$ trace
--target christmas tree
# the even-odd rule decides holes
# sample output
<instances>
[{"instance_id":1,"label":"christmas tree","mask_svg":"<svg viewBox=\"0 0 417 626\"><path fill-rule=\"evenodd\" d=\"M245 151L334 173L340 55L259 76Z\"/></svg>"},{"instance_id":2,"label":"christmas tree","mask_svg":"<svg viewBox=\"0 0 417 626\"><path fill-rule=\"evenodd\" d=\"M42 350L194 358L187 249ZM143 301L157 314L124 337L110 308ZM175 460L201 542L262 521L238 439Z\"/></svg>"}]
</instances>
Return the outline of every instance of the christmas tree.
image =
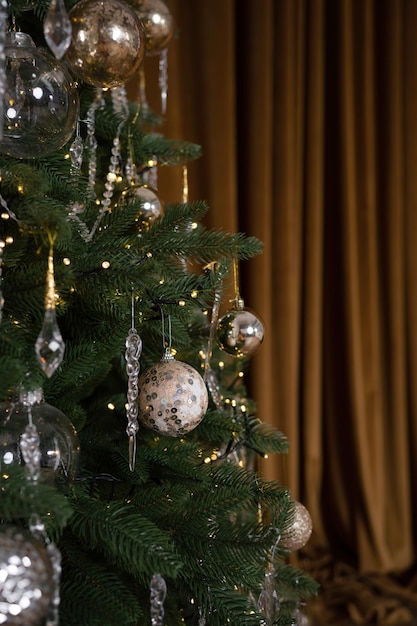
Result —
<instances>
[{"instance_id":1,"label":"christmas tree","mask_svg":"<svg viewBox=\"0 0 417 626\"><path fill-rule=\"evenodd\" d=\"M167 47L175 29L167 6L160 0L83 0L76 2L17 0L1 4L0 73L2 132L0 143L1 205L0 264L0 461L1 465L0 536L0 624L99 626L185 624L215 626L301 623L300 607L317 589L312 579L289 563L288 556L307 542L312 528L309 515L282 484L264 481L256 469L256 456L287 451L286 437L258 419L254 402L248 397L244 379L251 357L263 339L262 322L246 308L239 292L239 264L262 252L261 242L245 234L208 230L204 225L205 201L188 201L186 165L200 156L200 146L164 137L160 130L164 119L147 106L144 80L147 57L158 55L163 113L167 96ZM179 202L165 206L158 196L157 172L164 167L183 168L184 184ZM128 99L125 84L131 80L139 83L139 98Z\"/></svg>"}]
</instances>

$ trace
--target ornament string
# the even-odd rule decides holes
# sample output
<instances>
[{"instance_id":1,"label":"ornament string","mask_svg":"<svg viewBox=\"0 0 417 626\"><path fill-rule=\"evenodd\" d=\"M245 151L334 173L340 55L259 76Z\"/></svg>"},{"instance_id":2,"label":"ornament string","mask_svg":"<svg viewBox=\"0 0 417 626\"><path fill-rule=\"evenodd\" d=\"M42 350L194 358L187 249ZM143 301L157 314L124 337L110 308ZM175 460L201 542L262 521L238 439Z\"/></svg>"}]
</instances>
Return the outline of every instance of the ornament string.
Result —
<instances>
[{"instance_id":1,"label":"ornament string","mask_svg":"<svg viewBox=\"0 0 417 626\"><path fill-rule=\"evenodd\" d=\"M172 349L172 332L171 317L172 316L168 315L168 341L166 341L165 328L165 317L163 309L161 309L162 329L162 340L163 344L164 352L163 360L173 360Z\"/></svg>"},{"instance_id":2,"label":"ornament string","mask_svg":"<svg viewBox=\"0 0 417 626\"><path fill-rule=\"evenodd\" d=\"M48 378L52 376L62 362L65 350L65 344L56 320L55 297L54 263L53 258L53 245L56 237L48 233L49 243L48 265L46 279L45 307L44 320L41 330L36 342L35 347L36 356L40 366Z\"/></svg>"},{"instance_id":3,"label":"ornament string","mask_svg":"<svg viewBox=\"0 0 417 626\"><path fill-rule=\"evenodd\" d=\"M20 401L27 407L28 415L28 423L20 439L20 447L25 465L25 469L26 477L29 483L37 484L40 475L41 463L40 438L32 419L32 406L39 401L39 394L42 394L41 390L36 390L38 391L21 394ZM61 555L55 543L51 541L46 532L45 526L37 513L33 512L30 517L29 522L29 529L32 535L44 544L51 563L52 569L53 595L48 610L45 621L45 626L58 626L59 621L60 588L61 570Z\"/></svg>"},{"instance_id":4,"label":"ornament string","mask_svg":"<svg viewBox=\"0 0 417 626\"><path fill-rule=\"evenodd\" d=\"M125 345L126 349L125 353L126 371L128 379L127 400L127 409L126 411L128 423L126 428L126 432L129 438L129 467L130 471L134 471L136 459L136 436L139 429L138 416L138 405L137 401L138 395L138 379L140 368L139 360L142 352L142 341L135 328L135 306L134 295L132 291L131 308L131 327L127 336Z\"/></svg>"},{"instance_id":5,"label":"ornament string","mask_svg":"<svg viewBox=\"0 0 417 626\"><path fill-rule=\"evenodd\" d=\"M239 278L239 272L238 259L234 257L233 264L233 276L234 294L234 298L232 302L234 303L234 308L237 310L242 310L244 307L244 303L240 293Z\"/></svg>"}]
</instances>

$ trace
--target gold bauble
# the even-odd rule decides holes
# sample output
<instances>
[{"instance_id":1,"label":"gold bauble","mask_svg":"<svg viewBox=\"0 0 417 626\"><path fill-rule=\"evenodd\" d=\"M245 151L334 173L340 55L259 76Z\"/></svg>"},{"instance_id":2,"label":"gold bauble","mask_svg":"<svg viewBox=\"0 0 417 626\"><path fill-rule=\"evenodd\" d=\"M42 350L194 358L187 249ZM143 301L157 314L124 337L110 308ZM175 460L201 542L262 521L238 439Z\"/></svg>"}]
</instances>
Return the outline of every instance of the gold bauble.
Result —
<instances>
[{"instance_id":1,"label":"gold bauble","mask_svg":"<svg viewBox=\"0 0 417 626\"><path fill-rule=\"evenodd\" d=\"M172 16L168 8L163 0L131 0L131 5L141 19L144 28L146 39L146 56L152 56L161 53L169 44L174 33L174 24Z\"/></svg>"},{"instance_id":2,"label":"gold bauble","mask_svg":"<svg viewBox=\"0 0 417 626\"><path fill-rule=\"evenodd\" d=\"M311 517L306 507L298 501L294 501L294 510L291 524L282 535L280 543L285 548L291 551L295 551L300 549L306 545L312 533L312 522Z\"/></svg>"},{"instance_id":3,"label":"gold bauble","mask_svg":"<svg viewBox=\"0 0 417 626\"><path fill-rule=\"evenodd\" d=\"M74 74L82 81L97 87L110 88L122 85L135 75L143 61L145 53L145 37L141 22L136 12L125 3L118 0L82 0L69 11L72 28L72 42L66 54L67 61Z\"/></svg>"}]
</instances>

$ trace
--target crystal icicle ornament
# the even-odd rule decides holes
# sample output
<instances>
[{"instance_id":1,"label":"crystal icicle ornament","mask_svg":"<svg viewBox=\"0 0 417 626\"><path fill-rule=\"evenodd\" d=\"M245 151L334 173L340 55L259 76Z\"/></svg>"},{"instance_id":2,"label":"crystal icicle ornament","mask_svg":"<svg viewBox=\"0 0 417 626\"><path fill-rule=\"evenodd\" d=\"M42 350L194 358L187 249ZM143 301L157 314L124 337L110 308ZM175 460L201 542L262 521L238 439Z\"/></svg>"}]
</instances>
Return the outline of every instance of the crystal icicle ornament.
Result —
<instances>
[{"instance_id":1,"label":"crystal icicle ornament","mask_svg":"<svg viewBox=\"0 0 417 626\"><path fill-rule=\"evenodd\" d=\"M125 356L126 364L126 371L128 379L127 402L127 415L128 423L126 428L126 432L129 438L129 465L130 471L134 471L136 454L136 435L139 429L138 419L138 405L137 401L138 395L138 379L140 368L139 360L142 350L142 341L134 326L134 299L132 295L132 327L129 331L125 344L126 346Z\"/></svg>"},{"instance_id":2,"label":"crystal icicle ornament","mask_svg":"<svg viewBox=\"0 0 417 626\"><path fill-rule=\"evenodd\" d=\"M76 131L76 135L69 149L71 161L71 174L79 174L82 166L83 156L83 150L84 148L82 139L80 135L79 123L78 121Z\"/></svg>"},{"instance_id":3,"label":"crystal icicle ornament","mask_svg":"<svg viewBox=\"0 0 417 626\"><path fill-rule=\"evenodd\" d=\"M56 58L61 60L71 43L72 27L71 22L65 7L64 0L51 0L50 6L44 24L44 34L46 42Z\"/></svg>"},{"instance_id":4,"label":"crystal icicle ornament","mask_svg":"<svg viewBox=\"0 0 417 626\"><path fill-rule=\"evenodd\" d=\"M151 580L150 587L150 604L151 626L164 626L164 603L167 591L166 583L163 577L159 574L154 574Z\"/></svg>"},{"instance_id":5,"label":"crystal icicle ornament","mask_svg":"<svg viewBox=\"0 0 417 626\"><path fill-rule=\"evenodd\" d=\"M65 345L56 320L55 301L55 286L52 249L48 257L47 285L45 301L45 312L43 325L35 345L35 350L38 361L42 369L48 378L52 376L62 361L65 349Z\"/></svg>"},{"instance_id":6,"label":"crystal icicle ornament","mask_svg":"<svg viewBox=\"0 0 417 626\"><path fill-rule=\"evenodd\" d=\"M8 8L8 4L7 0L0 0L0 120L3 120L4 103L4 99L6 84L5 52L5 43L7 27ZM3 137L3 124L0 124L0 141Z\"/></svg>"},{"instance_id":7,"label":"crystal icicle ornament","mask_svg":"<svg viewBox=\"0 0 417 626\"><path fill-rule=\"evenodd\" d=\"M41 462L40 438L36 428L32 421L31 408L29 405L28 410L28 414L29 422L20 438L20 449L25 462L26 474L29 479L35 482L39 479L40 474Z\"/></svg>"},{"instance_id":8,"label":"crystal icicle ornament","mask_svg":"<svg viewBox=\"0 0 417 626\"><path fill-rule=\"evenodd\" d=\"M274 567L270 564L269 564L265 573L264 584L257 603L257 607L259 611L265 618L264 626L273 626L277 621L280 611L280 602L276 592L274 576L275 572Z\"/></svg>"},{"instance_id":9,"label":"crystal icicle ornament","mask_svg":"<svg viewBox=\"0 0 417 626\"><path fill-rule=\"evenodd\" d=\"M4 304L5 304L5 300L3 294L1 290L2 276L2 260L3 250L5 245L5 241L0 241L0 324L2 320L2 319Z\"/></svg>"}]
</instances>

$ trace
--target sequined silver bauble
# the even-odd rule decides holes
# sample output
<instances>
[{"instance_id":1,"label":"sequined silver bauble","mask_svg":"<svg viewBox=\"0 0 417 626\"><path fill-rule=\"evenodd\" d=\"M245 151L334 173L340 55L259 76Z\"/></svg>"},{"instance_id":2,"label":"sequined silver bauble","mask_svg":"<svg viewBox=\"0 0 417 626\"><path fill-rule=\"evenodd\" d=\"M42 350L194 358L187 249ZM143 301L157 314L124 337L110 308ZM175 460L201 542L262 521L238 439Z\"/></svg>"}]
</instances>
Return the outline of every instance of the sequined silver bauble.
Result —
<instances>
[{"instance_id":1,"label":"sequined silver bauble","mask_svg":"<svg viewBox=\"0 0 417 626\"><path fill-rule=\"evenodd\" d=\"M9 626L38 626L48 610L52 598L54 587L52 566L45 547L27 531L13 526L0 526L0 623Z\"/></svg>"},{"instance_id":2,"label":"sequined silver bauble","mask_svg":"<svg viewBox=\"0 0 417 626\"><path fill-rule=\"evenodd\" d=\"M234 309L227 312L220 318L217 324L216 333L217 342L220 348L229 354L238 357L243 357L252 356L262 344L264 336L264 330L262 322L249 310L245 308L243 309Z\"/></svg>"},{"instance_id":3,"label":"sequined silver bauble","mask_svg":"<svg viewBox=\"0 0 417 626\"><path fill-rule=\"evenodd\" d=\"M109 88L119 86L125 83L136 74L143 61L145 53L145 38L143 28L139 18L135 11L127 3L117 0L82 0L69 11L72 28L72 42L66 54L66 59L75 76L84 82L97 87Z\"/></svg>"},{"instance_id":4,"label":"sequined silver bauble","mask_svg":"<svg viewBox=\"0 0 417 626\"><path fill-rule=\"evenodd\" d=\"M3 137L0 143L0 152L16 158L38 158L60 149L71 137L75 128L79 110L79 98L76 84L67 72L63 64L45 51L36 47L30 36L21 32L8 32L6 36L5 49L5 69L6 77L3 110Z\"/></svg>"},{"instance_id":5,"label":"sequined silver bauble","mask_svg":"<svg viewBox=\"0 0 417 626\"><path fill-rule=\"evenodd\" d=\"M161 361L143 372L138 381L139 391L138 400L140 421L146 426L161 434L174 437L181 436L192 430L200 423L206 412L208 405L208 394L206 386L199 372L189 364L165 356Z\"/></svg>"},{"instance_id":6,"label":"sequined silver bauble","mask_svg":"<svg viewBox=\"0 0 417 626\"><path fill-rule=\"evenodd\" d=\"M306 545L312 533L312 522L311 517L306 507L298 501L294 501L294 511L291 524L282 535L280 542L282 546L291 551L295 551L300 549Z\"/></svg>"},{"instance_id":7,"label":"sequined silver bauble","mask_svg":"<svg viewBox=\"0 0 417 626\"><path fill-rule=\"evenodd\" d=\"M119 202L120 205L127 204L134 202L139 205L136 221L138 226L139 231L147 230L154 220L162 215L163 209L161 202L153 189L146 185L133 185L122 191L121 198Z\"/></svg>"},{"instance_id":8,"label":"sequined silver bauble","mask_svg":"<svg viewBox=\"0 0 417 626\"><path fill-rule=\"evenodd\" d=\"M146 56L158 55L163 50L167 48L174 34L174 23L173 18L166 4L161 0L131 0L130 3L141 19L144 28L146 39Z\"/></svg>"},{"instance_id":9,"label":"sequined silver bauble","mask_svg":"<svg viewBox=\"0 0 417 626\"><path fill-rule=\"evenodd\" d=\"M6 402L0 403L0 465L4 468L11 464L24 464L20 441L21 437L25 430L29 420L28 412L30 408L32 420L40 438L39 446L41 455L40 466L40 478L42 482L51 482L58 478L73 479L76 473L80 450L78 435L72 423L60 410L44 401L42 390L37 390L28 394L33 396L28 403L26 394L22 394L16 402Z\"/></svg>"}]
</instances>

